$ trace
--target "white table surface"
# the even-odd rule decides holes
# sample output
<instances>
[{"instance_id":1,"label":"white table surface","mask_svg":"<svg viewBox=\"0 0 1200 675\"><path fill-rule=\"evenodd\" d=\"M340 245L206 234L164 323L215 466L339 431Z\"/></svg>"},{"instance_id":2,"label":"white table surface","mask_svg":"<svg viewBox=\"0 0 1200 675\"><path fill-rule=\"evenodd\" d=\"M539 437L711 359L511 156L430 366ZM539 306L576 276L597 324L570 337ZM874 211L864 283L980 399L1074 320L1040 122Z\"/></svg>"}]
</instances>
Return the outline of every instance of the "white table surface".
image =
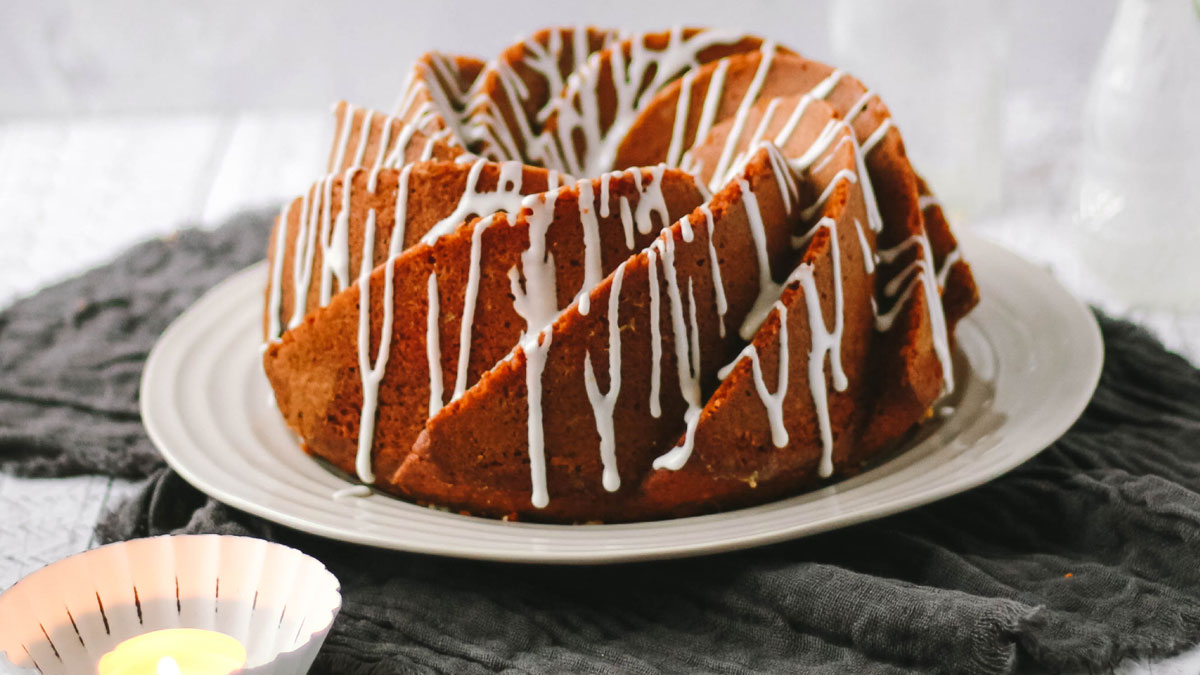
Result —
<instances>
[{"instance_id":1,"label":"white table surface","mask_svg":"<svg viewBox=\"0 0 1200 675\"><path fill-rule=\"evenodd\" d=\"M0 281L0 307L44 285L102 262L139 239L166 234L184 224L211 226L245 207L273 204L300 191L321 172L330 131L327 108L277 112L137 115L0 119ZM967 225L1052 268L1077 294L1094 301L1105 299L1073 257L1067 211L1078 136L1072 105L1044 105L1037 94L1014 92L1007 106L1006 165L1006 211ZM37 480L0 475L0 590L40 566L94 545L92 530L97 518L136 488L128 482L101 477ZM1110 311L1135 318L1155 331L1170 346L1200 364L1200 314L1140 312L1109 304ZM1159 664L1125 663L1118 673L1194 673L1200 671L1200 648Z\"/></svg>"}]
</instances>

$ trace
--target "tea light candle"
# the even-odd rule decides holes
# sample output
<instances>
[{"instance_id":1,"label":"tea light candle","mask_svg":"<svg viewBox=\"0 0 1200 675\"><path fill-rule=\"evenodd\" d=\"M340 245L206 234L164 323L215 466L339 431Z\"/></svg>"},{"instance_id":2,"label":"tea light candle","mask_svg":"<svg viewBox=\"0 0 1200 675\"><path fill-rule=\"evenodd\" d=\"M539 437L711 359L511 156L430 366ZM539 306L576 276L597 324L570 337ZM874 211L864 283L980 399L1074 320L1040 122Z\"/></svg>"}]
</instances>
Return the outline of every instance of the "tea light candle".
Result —
<instances>
[{"instance_id":1,"label":"tea light candle","mask_svg":"<svg viewBox=\"0 0 1200 675\"><path fill-rule=\"evenodd\" d=\"M101 658L98 667L98 675L229 675L245 665L247 655L244 646L234 638L219 632L197 629L166 629L152 632L126 640Z\"/></svg>"}]
</instances>

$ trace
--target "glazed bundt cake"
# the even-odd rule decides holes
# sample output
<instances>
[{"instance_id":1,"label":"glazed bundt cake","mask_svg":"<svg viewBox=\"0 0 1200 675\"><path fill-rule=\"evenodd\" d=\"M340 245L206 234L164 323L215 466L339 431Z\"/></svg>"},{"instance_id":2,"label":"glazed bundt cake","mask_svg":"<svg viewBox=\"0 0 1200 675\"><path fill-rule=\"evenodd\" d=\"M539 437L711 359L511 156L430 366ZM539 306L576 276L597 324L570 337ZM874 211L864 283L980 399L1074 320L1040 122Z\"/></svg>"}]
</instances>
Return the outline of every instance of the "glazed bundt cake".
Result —
<instances>
[{"instance_id":1,"label":"glazed bundt cake","mask_svg":"<svg viewBox=\"0 0 1200 675\"><path fill-rule=\"evenodd\" d=\"M373 487L417 503L478 515L564 523L634 521L696 514L774 500L855 472L903 439L954 385L951 350L955 324L978 302L977 289L939 206L906 158L903 142L882 101L855 78L755 36L695 28L635 35L591 28L542 30L488 62L434 53L418 60L393 115L338 103L328 175L282 209L271 237L264 317L264 366L281 412L308 451Z\"/></svg>"}]
</instances>

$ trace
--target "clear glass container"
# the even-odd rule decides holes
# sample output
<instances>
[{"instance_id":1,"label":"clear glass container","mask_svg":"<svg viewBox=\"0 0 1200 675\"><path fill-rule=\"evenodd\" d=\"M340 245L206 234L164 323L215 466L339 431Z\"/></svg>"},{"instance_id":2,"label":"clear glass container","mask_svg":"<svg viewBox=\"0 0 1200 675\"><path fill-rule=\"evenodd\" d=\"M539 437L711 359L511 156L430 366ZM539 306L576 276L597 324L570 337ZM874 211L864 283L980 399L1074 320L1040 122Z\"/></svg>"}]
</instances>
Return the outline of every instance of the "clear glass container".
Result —
<instances>
[{"instance_id":1,"label":"clear glass container","mask_svg":"<svg viewBox=\"0 0 1200 675\"><path fill-rule=\"evenodd\" d=\"M1200 309L1200 5L1194 0L1121 0L1094 75L1084 114L1084 136L1074 220L1081 258L1116 301L1132 307L1179 310Z\"/></svg>"}]
</instances>

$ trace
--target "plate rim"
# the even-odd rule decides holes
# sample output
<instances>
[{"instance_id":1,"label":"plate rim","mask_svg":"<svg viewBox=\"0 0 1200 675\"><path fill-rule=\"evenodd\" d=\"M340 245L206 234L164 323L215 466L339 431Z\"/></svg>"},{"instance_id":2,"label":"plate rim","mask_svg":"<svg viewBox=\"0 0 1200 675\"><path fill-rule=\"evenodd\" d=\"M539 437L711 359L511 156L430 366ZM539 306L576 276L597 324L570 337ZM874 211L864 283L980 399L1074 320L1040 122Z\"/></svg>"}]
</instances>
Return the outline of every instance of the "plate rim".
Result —
<instances>
[{"instance_id":1,"label":"plate rim","mask_svg":"<svg viewBox=\"0 0 1200 675\"><path fill-rule=\"evenodd\" d=\"M139 382L139 410L146 433L170 467L195 488L222 503L301 532L358 545L430 555L514 563L587 565L635 562L715 554L773 544L846 527L917 508L976 487L1004 475L1041 452L1066 432L1082 414L1098 386L1105 356L1102 336L1097 319L1082 301L1071 294L1050 272L976 233L965 231L956 234L968 258L980 254L1001 259L1005 266L1041 279L1038 284L1062 299L1061 309L1071 308L1065 320L1087 338L1086 343L1073 345L1083 353L1089 372L1075 375L1080 385L1071 399L1057 401L1057 424L1044 424L1035 442L1029 439L1023 445L1039 447L1011 453L984 472L979 472L934 485L916 495L859 508L846 515L823 522L802 521L770 531L731 536L712 542L701 541L600 552L527 548L519 553L472 547L468 541L458 547L400 540L315 522L242 495L211 482L191 468L170 449L169 434L161 426L153 396L147 394L159 379L168 348L206 308L207 303L253 276L262 274L267 261L260 261L227 277L199 297L163 331L146 359ZM737 510L678 519L594 525L564 525L533 523L512 523L474 517L471 522L482 522L497 528L517 528L545 535L563 528L595 528L611 535L630 528L669 527L671 523L694 522L697 518L720 519L749 509ZM397 499L382 494L382 499Z\"/></svg>"}]
</instances>

